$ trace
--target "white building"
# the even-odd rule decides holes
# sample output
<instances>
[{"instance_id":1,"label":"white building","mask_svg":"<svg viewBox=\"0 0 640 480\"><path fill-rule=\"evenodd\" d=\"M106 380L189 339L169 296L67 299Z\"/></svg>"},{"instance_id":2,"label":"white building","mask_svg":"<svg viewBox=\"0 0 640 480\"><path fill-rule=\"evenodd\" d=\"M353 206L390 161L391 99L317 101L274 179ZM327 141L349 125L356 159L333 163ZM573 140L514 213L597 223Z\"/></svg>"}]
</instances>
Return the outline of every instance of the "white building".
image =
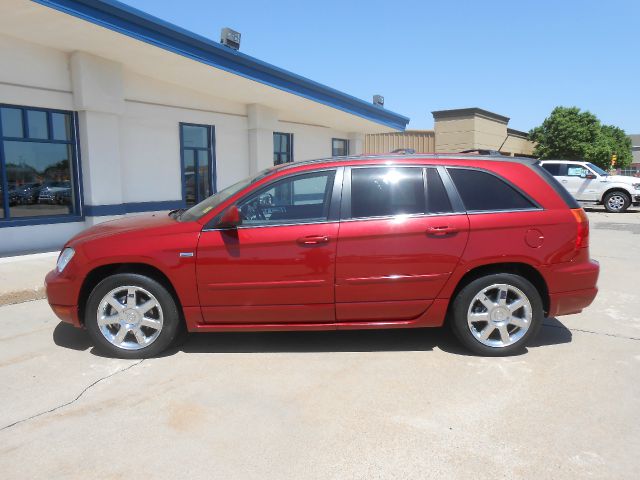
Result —
<instances>
[{"instance_id":1,"label":"white building","mask_svg":"<svg viewBox=\"0 0 640 480\"><path fill-rule=\"evenodd\" d=\"M362 153L364 134L405 129L407 118L261 61L112 0L2 0L0 10L0 255L60 247L69 237L90 225L128 213L165 210L187 206L217 190L278 162Z\"/></svg>"}]
</instances>

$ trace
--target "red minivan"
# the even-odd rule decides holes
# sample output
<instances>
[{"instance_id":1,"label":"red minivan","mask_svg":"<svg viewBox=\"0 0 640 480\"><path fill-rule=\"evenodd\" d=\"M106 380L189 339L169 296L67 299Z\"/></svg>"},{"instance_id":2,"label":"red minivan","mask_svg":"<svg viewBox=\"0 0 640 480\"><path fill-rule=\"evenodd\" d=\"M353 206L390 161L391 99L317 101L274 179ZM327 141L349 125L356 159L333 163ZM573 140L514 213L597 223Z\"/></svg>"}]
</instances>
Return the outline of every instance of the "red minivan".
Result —
<instances>
[{"instance_id":1,"label":"red minivan","mask_svg":"<svg viewBox=\"0 0 640 480\"><path fill-rule=\"evenodd\" d=\"M87 329L98 348L115 357L136 358L154 356L170 346L181 328L194 332L440 327L447 322L463 344L478 355L508 355L522 349L538 332L544 317L578 313L595 299L599 264L589 258L589 228L587 216L566 191L535 159L458 155L395 155L348 157L285 164L228 187L187 210L136 216L99 224L72 238L62 250L56 268L46 276L47 294L53 311L64 321Z\"/></svg>"}]
</instances>

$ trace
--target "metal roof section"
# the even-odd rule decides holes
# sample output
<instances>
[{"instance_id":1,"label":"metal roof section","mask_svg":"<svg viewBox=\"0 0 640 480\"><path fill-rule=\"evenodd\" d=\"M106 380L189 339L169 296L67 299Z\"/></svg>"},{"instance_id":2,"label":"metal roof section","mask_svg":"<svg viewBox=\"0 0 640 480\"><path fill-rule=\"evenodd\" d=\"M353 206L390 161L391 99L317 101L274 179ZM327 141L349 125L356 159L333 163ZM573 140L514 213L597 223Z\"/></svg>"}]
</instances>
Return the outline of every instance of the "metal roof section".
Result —
<instances>
[{"instance_id":1,"label":"metal roof section","mask_svg":"<svg viewBox=\"0 0 640 480\"><path fill-rule=\"evenodd\" d=\"M410 119L406 117L314 81L262 61L153 16L115 0L32 0L33 2L59 11L193 60L322 104L397 130L404 130Z\"/></svg>"}]
</instances>

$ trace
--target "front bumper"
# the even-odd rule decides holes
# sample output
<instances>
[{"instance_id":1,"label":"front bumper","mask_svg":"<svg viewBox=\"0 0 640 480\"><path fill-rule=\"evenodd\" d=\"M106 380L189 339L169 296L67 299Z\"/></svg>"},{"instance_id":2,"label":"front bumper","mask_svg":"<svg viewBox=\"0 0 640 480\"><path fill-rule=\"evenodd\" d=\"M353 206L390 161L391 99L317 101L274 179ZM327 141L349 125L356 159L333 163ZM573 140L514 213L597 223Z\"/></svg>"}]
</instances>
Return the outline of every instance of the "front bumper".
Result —
<instances>
[{"instance_id":1,"label":"front bumper","mask_svg":"<svg viewBox=\"0 0 640 480\"><path fill-rule=\"evenodd\" d=\"M48 301L52 309L58 318L64 322L69 323L77 327L82 327L79 316L79 311L76 298L78 298L76 285L73 279L64 277L57 272L56 268L48 273L45 279L45 288Z\"/></svg>"}]
</instances>

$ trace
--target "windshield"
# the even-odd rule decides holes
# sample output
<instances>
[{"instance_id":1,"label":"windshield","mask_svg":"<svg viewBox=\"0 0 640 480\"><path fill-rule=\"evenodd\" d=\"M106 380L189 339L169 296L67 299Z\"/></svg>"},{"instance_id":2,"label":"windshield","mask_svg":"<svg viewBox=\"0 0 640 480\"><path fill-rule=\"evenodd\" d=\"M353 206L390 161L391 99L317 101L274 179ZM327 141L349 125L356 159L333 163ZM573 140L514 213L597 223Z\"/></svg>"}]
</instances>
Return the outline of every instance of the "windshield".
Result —
<instances>
[{"instance_id":1,"label":"windshield","mask_svg":"<svg viewBox=\"0 0 640 480\"><path fill-rule=\"evenodd\" d=\"M605 171L599 167L591 163L587 163L587 166L592 170L598 174L602 176L608 176L609 174Z\"/></svg>"},{"instance_id":2,"label":"windshield","mask_svg":"<svg viewBox=\"0 0 640 480\"><path fill-rule=\"evenodd\" d=\"M179 216L179 220L185 222L198 220L229 198L233 196L251 184L261 179L270 173L274 169L270 168L262 171L255 176L247 178L228 187L207 198L201 202L188 209Z\"/></svg>"}]
</instances>

